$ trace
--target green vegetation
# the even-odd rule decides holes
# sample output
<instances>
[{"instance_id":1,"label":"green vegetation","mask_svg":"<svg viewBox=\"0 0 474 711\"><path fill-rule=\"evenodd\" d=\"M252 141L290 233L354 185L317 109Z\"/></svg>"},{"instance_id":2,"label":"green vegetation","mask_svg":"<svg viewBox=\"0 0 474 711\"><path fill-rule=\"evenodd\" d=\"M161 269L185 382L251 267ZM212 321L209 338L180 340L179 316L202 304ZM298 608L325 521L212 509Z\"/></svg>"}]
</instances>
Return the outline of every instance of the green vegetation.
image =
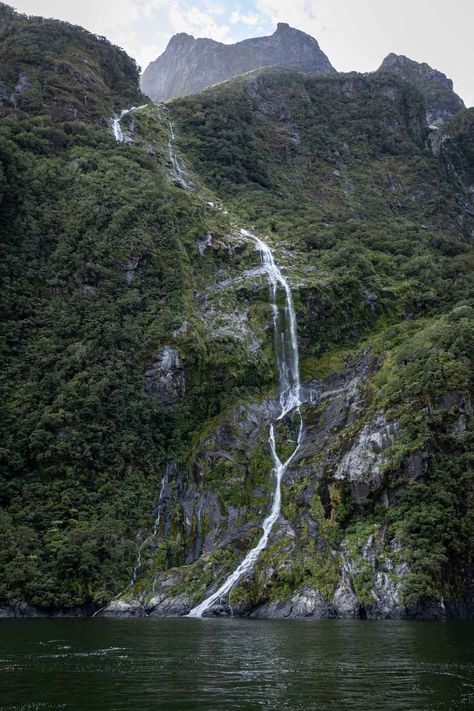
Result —
<instances>
[{"instance_id":1,"label":"green vegetation","mask_svg":"<svg viewBox=\"0 0 474 711\"><path fill-rule=\"evenodd\" d=\"M412 319L441 311L465 299L472 281L472 252L468 242L472 220L453 200L453 191L432 155L424 151L424 107L418 92L394 78L349 76L307 77L291 71L274 69L257 72L215 88L169 104L180 130L180 144L203 180L221 195L246 222L271 235L275 245L290 251L287 259L294 283L302 282L297 294L300 330L306 357L320 358L328 349L357 341L363 334L408 317ZM391 81L392 99L387 89L387 81Z\"/></svg>"},{"instance_id":2,"label":"green vegetation","mask_svg":"<svg viewBox=\"0 0 474 711\"><path fill-rule=\"evenodd\" d=\"M304 378L325 377L343 372L362 344L384 364L366 391L366 418L380 409L399 422L402 435L388 453L383 488L366 500L353 501L350 489L338 484L331 495L330 547L351 540L363 530L384 527L387 542L396 537L403 545L402 559L411 567L403 588L405 604L462 598L462 575L469 567L469 541L473 531L466 504L470 497L469 435L452 436L449 431L472 392L472 311L465 304L472 303L471 213L454 196L459 184L444 176L435 158L424 148L424 105L415 90L391 77L304 77L288 70L264 70L171 104L170 108L180 129L180 143L203 181L226 198L227 204L280 246L296 289ZM297 552L305 539L299 520L307 508L301 493L311 487L311 476L285 491L284 516L299 530L296 549L268 550L258 565L251 596L254 603L281 597L305 582L331 593L324 572L331 558L313 551L306 562ZM355 545L351 547L355 568L353 585L362 603L371 603L372 570ZM469 152L469 114L461 112L450 126L466 168L472 164ZM340 434L329 461L334 462L350 447L364 420L360 420ZM441 516L449 510L457 523L443 531ZM409 474L418 458L425 462L420 474ZM269 582L264 576L269 566L278 570ZM390 491L391 504L388 509L379 502ZM245 583L232 596L244 600ZM325 476L331 477L334 464L328 464ZM448 473L458 467L455 482ZM315 419L309 408L306 419Z\"/></svg>"},{"instance_id":3,"label":"green vegetation","mask_svg":"<svg viewBox=\"0 0 474 711\"><path fill-rule=\"evenodd\" d=\"M266 280L255 274L259 256L235 234L239 226L254 227L272 243L294 289L304 379L337 377L365 359L368 364L360 386L360 409L331 427L326 443L306 458L283 486L283 513L293 535L281 530L259 560L254 576L233 591L231 602L262 603L288 596L297 588L309 584L330 599L337 583L342 552L353 561L353 585L363 605L371 604L372 571L361 553L368 536L384 531L382 554L409 565L402 592L407 606L441 599L462 601L469 569L472 500L470 410L472 387L472 212L465 189L472 169L469 111L455 117L442 163L426 149L423 99L413 87L392 77L347 75L321 77L274 69L256 72L168 105L196 190L185 191L169 179L167 116L163 108L149 107L123 120L130 142L116 145L107 124L116 109L141 102L135 63L104 40L62 23L20 17L1 4L0 63L7 98L0 113L1 335L0 604L28 603L48 607L106 603L128 584L139 544L152 526L164 468L175 462L158 531L142 552L143 567L131 595L150 598L153 578L169 571L169 594L187 593L197 603L209 585L230 571L258 538L271 484L266 423L275 375ZM400 435L388 451L378 487L361 496L347 481L333 480L335 469L366 423L380 413L399 424ZM156 367L166 345L179 355L183 388L171 401L146 386L145 372ZM329 416L324 402L305 406L306 427L316 441ZM279 423L277 447L283 458L294 446L290 424ZM206 201L223 200L230 213L214 209ZM396 554L386 546L395 538L402 546Z\"/></svg>"},{"instance_id":4,"label":"green vegetation","mask_svg":"<svg viewBox=\"0 0 474 711\"><path fill-rule=\"evenodd\" d=\"M472 192L472 187L474 184L474 107L463 111L455 116L444 130L445 138L444 152L442 154L443 162L448 173L453 180L458 179L467 190Z\"/></svg>"},{"instance_id":5,"label":"green vegetation","mask_svg":"<svg viewBox=\"0 0 474 711\"><path fill-rule=\"evenodd\" d=\"M18 14L5 4L0 3L0 93L4 110L18 110L36 115L45 114L59 120L88 119L104 124L116 110L138 103L144 103L143 96L138 88L136 63L121 50L109 43L105 38L95 36L81 28L59 21L40 18L30 18Z\"/></svg>"}]
</instances>

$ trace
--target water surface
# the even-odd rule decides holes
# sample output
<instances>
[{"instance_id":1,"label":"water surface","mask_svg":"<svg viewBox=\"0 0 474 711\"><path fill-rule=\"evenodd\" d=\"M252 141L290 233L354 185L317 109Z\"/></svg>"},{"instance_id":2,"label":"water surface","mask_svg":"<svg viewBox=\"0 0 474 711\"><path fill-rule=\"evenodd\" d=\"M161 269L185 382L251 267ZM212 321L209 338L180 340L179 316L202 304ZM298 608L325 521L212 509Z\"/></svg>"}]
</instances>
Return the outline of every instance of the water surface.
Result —
<instances>
[{"instance_id":1,"label":"water surface","mask_svg":"<svg viewBox=\"0 0 474 711\"><path fill-rule=\"evenodd\" d=\"M289 621L226 619L111 620L97 619L37 620L0 620L0 709L101 709L105 711L163 709L185 711L281 709L291 711L337 709L441 710L474 708L474 623L457 622Z\"/></svg>"}]
</instances>

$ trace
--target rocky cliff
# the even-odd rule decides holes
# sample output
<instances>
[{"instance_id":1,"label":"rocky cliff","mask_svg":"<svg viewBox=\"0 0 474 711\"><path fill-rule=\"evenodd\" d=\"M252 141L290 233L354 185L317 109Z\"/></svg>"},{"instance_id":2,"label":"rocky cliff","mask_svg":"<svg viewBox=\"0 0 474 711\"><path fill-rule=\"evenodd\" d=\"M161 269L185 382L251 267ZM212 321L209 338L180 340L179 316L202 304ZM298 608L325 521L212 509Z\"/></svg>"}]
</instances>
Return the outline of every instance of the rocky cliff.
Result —
<instances>
[{"instance_id":1,"label":"rocky cliff","mask_svg":"<svg viewBox=\"0 0 474 711\"><path fill-rule=\"evenodd\" d=\"M211 608L211 614L287 617L360 617L383 618L469 616L472 612L472 565L468 551L467 501L472 495L472 481L466 468L472 424L470 385L464 377L472 331L472 313L461 275L455 276L444 255L452 228L457 231L460 266L472 234L472 216L456 199L457 186L444 181L442 167L425 149L425 106L420 93L394 78L349 76L317 78L271 68L169 105L183 153L193 165L195 180L225 201L231 215L269 236L293 287L297 305L304 386L304 438L283 482L283 509L268 544L251 573L243 577L227 597ZM206 426L195 437L190 458L184 466L175 461L157 506L157 532L141 548L142 567L128 589L102 612L108 615L183 615L218 586L256 542L271 499L271 483L264 475L272 466L265 442L278 405L270 394L256 402L242 402L220 414L211 429ZM201 317L208 328L247 349L248 359L263 359L265 339L255 321L246 319L265 298L254 257L238 278L218 256L238 246L242 260L248 249L234 231L212 240L201 256L210 266L216 258L216 282L201 295ZM283 452L292 442L292 421L283 422L278 432ZM450 520L458 518L453 530L443 530L448 509ZM421 252L438 268L422 268ZM180 547L182 562L172 557ZM221 203L212 196L211 210ZM442 196L450 192L449 209ZM463 473L457 480L457 461Z\"/></svg>"},{"instance_id":2,"label":"rocky cliff","mask_svg":"<svg viewBox=\"0 0 474 711\"><path fill-rule=\"evenodd\" d=\"M291 412L279 421L278 381L268 284L259 253L242 228L264 238L291 288L297 323L304 428L300 446L282 477L282 507L262 556L210 613L296 617L466 617L473 614L472 511L473 236L471 112L462 112L445 127L436 156L428 147L424 97L416 87L392 74L316 75L275 67L258 70L164 106L151 105L122 115L120 142L112 131L112 115L139 97L137 71L131 73L124 105L123 85L99 85L100 110L75 116L8 104L0 107L1 365L0 534L0 614L82 614L182 615L217 589L259 539L274 493L268 425L274 422L276 449L283 460L294 447L295 425ZM94 76L102 70L101 40L90 56ZM79 73L70 80L69 93L76 97L82 85ZM64 94L50 82L47 107ZM122 51L106 45L113 61L121 62ZM42 71L47 59L29 69Z\"/></svg>"},{"instance_id":3,"label":"rocky cliff","mask_svg":"<svg viewBox=\"0 0 474 711\"><path fill-rule=\"evenodd\" d=\"M272 36L248 39L232 45L223 44L210 39L198 38L182 33L172 37L164 53L147 67L142 76L141 83L143 91L155 101L162 101L170 98L187 95L257 68L274 65L293 68L306 72L317 72L328 73L334 71L328 59L321 49L315 39L303 32L292 28L287 23L280 23Z\"/></svg>"},{"instance_id":4,"label":"rocky cliff","mask_svg":"<svg viewBox=\"0 0 474 711\"><path fill-rule=\"evenodd\" d=\"M33 114L47 114L61 120L91 118L97 122L105 123L116 108L135 103L143 103L143 97L137 85L137 66L135 61L105 39L94 35L79 27L55 20L20 15L4 4L0 2L0 106L3 111L18 110Z\"/></svg>"},{"instance_id":5,"label":"rocky cliff","mask_svg":"<svg viewBox=\"0 0 474 711\"><path fill-rule=\"evenodd\" d=\"M404 56L391 53L383 61L378 71L393 73L417 87L425 98L427 110L427 121L429 125L440 127L465 107L461 98L454 92L452 80L446 77L444 73L432 68L427 63L419 63Z\"/></svg>"}]
</instances>

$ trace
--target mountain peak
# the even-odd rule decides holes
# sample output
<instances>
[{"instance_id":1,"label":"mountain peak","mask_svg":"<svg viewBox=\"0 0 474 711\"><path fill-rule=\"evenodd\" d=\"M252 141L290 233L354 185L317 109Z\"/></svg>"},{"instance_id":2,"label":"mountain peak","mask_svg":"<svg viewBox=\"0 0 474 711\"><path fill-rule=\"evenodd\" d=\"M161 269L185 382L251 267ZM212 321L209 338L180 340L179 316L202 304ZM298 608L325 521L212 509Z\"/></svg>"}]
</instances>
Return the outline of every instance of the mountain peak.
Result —
<instances>
[{"instance_id":1,"label":"mountain peak","mask_svg":"<svg viewBox=\"0 0 474 711\"><path fill-rule=\"evenodd\" d=\"M172 37L164 53L148 66L142 77L142 88L155 102L190 94L255 69L273 65L291 68L306 72L319 72L326 73L335 71L326 56L322 51L316 39L284 22L279 22L274 33L270 36L253 38L229 45L203 38L195 38L185 33L181 33Z\"/></svg>"},{"instance_id":2,"label":"mountain peak","mask_svg":"<svg viewBox=\"0 0 474 711\"><path fill-rule=\"evenodd\" d=\"M404 55L400 55L392 52L385 57L378 71L392 73L413 84L424 95L427 108L427 120L429 124L439 127L451 118L459 111L465 107L461 98L454 92L453 83L443 72L432 68L429 64L415 61Z\"/></svg>"},{"instance_id":3,"label":"mountain peak","mask_svg":"<svg viewBox=\"0 0 474 711\"><path fill-rule=\"evenodd\" d=\"M196 41L194 36L184 32L176 34L172 36L168 43L167 50L171 47L182 46L180 47L187 46L192 44Z\"/></svg>"}]
</instances>

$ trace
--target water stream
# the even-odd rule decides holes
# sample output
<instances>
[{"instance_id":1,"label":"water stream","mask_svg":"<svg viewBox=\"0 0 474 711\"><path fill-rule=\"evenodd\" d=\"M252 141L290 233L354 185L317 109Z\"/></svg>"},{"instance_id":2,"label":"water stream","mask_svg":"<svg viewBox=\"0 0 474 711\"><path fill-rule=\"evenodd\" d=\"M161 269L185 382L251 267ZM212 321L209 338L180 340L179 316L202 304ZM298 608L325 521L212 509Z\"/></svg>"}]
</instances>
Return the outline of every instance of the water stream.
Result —
<instances>
[{"instance_id":1,"label":"water stream","mask_svg":"<svg viewBox=\"0 0 474 711\"><path fill-rule=\"evenodd\" d=\"M122 143L124 138L120 123L123 118L128 114L134 111L136 111L144 108L148 105L141 105L143 106L133 107L126 109L122 110L119 116L112 119L112 130L115 138L117 142Z\"/></svg>"},{"instance_id":2,"label":"water stream","mask_svg":"<svg viewBox=\"0 0 474 711\"><path fill-rule=\"evenodd\" d=\"M184 171L179 160L178 159L174 150L175 133L173 127L172 123L169 119L169 128L168 151L169 156L172 167L172 171L173 177L176 182L180 184L183 189L189 189L190 187L184 176Z\"/></svg>"},{"instance_id":3,"label":"water stream","mask_svg":"<svg viewBox=\"0 0 474 711\"><path fill-rule=\"evenodd\" d=\"M277 265L270 247L258 237L243 229L240 235L253 241L260 254L263 268L268 277L269 282L276 356L279 376L279 391L280 413L276 421L270 424L269 441L273 463L274 486L271 511L262 523L263 532L256 546L250 550L244 559L217 590L189 612L188 617L200 617L217 601L228 594L241 577L252 570L261 552L266 548L271 531L280 514L281 508L281 481L286 470L299 449L303 431L303 421L301 415L299 360L296 324L296 317L290 285ZM290 456L283 463L278 455L275 437L275 424L293 410L299 418L295 446ZM279 302L280 293L283 297L283 303Z\"/></svg>"},{"instance_id":4,"label":"water stream","mask_svg":"<svg viewBox=\"0 0 474 711\"><path fill-rule=\"evenodd\" d=\"M122 590L108 603L95 612L91 617L96 617L112 603L119 599L129 591L134 586L142 567L142 553L145 548L156 536L161 522L161 518L166 506L166 502L168 497L167 490L170 475L174 470L176 465L173 463L166 467L162 479L155 515L155 520L150 533L138 546L136 562L129 582L126 587ZM153 584L153 593L154 589L155 581Z\"/></svg>"},{"instance_id":5,"label":"water stream","mask_svg":"<svg viewBox=\"0 0 474 711\"><path fill-rule=\"evenodd\" d=\"M262 268L268 277L272 312L274 338L279 380L279 392L280 414L270 426L269 441L273 465L274 485L271 510L262 523L263 532L256 546L252 548L238 566L217 590L189 612L188 617L200 617L217 601L228 594L241 577L252 570L261 552L266 548L271 531L280 514L281 508L281 483L283 476L299 449L303 432L303 422L300 411L301 401L301 393L296 318L291 288L275 261L271 248L259 238L246 230L240 229L241 236L254 243L261 257ZM297 416L298 422L294 449L289 457L282 462L278 454L275 435L275 425L293 411ZM185 179L183 169L174 150L175 135L171 121L169 123L168 153L172 167L173 178L185 189L189 189L190 185ZM141 553L143 548L156 533L159 523L161 510L159 506L157 519L151 534L139 548L137 560L128 589L134 584L141 569ZM112 119L112 129L117 142L123 142L123 134L120 124L121 119L130 112L145 107L133 107L121 112L120 117ZM164 477L160 499L166 482Z\"/></svg>"}]
</instances>

